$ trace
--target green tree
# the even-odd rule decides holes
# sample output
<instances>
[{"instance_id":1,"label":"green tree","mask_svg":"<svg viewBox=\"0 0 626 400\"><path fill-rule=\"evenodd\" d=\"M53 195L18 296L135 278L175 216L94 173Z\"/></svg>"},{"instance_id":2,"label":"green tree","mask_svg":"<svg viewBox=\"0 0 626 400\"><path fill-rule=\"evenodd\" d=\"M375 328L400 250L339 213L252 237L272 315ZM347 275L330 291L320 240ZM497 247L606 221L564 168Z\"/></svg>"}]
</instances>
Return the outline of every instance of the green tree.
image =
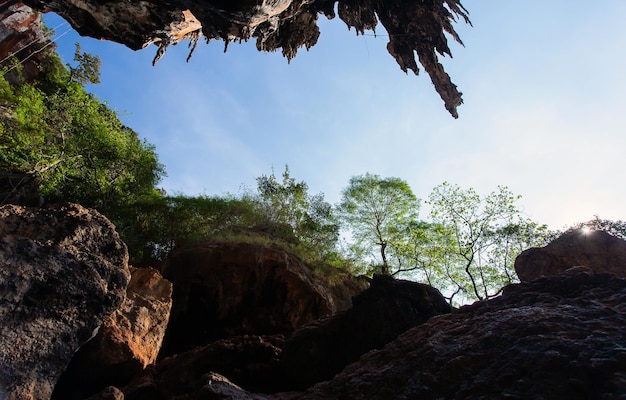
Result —
<instances>
[{"instance_id":1,"label":"green tree","mask_svg":"<svg viewBox=\"0 0 626 400\"><path fill-rule=\"evenodd\" d=\"M406 182L398 178L393 177L383 178L377 175L366 173L365 175L355 176L350 179L349 184L343 191L341 202L338 207L342 219L346 224L354 242L354 249L360 254L372 254L376 252L380 255L380 272L384 274L394 274L403 269L401 265L396 264L392 267L391 254L401 252L400 247L408 226L417 220L420 203Z\"/></svg>"},{"instance_id":2,"label":"green tree","mask_svg":"<svg viewBox=\"0 0 626 400\"><path fill-rule=\"evenodd\" d=\"M121 222L118 215L123 206L155 191L155 186L165 173L163 165L159 162L153 145L139 139L137 133L122 124L115 113L84 90L81 83L68 79L69 75L57 56L53 54L44 61L42 74L32 83L20 82L13 86L0 76L0 172L33 177L37 184L37 195L45 197L48 202L74 202L100 210L117 224ZM11 198L11 193L2 197Z\"/></svg>"},{"instance_id":3,"label":"green tree","mask_svg":"<svg viewBox=\"0 0 626 400\"><path fill-rule=\"evenodd\" d=\"M77 63L75 67L68 63L67 65L69 72L69 79L82 85L93 84L100 84L100 77L101 59L97 56L87 53L81 52L80 43L76 42L75 45L75 52L73 60Z\"/></svg>"},{"instance_id":4,"label":"green tree","mask_svg":"<svg viewBox=\"0 0 626 400\"><path fill-rule=\"evenodd\" d=\"M570 232L574 230L578 230L584 228L591 230L596 230L603 231L611 235L621 239L626 240L626 221L618 220L611 220L603 219L596 215L593 219L585 222L575 224L566 230L566 232Z\"/></svg>"},{"instance_id":5,"label":"green tree","mask_svg":"<svg viewBox=\"0 0 626 400\"><path fill-rule=\"evenodd\" d=\"M324 258L336 252L336 246L339 236L339 225L335 217L332 206L324 200L324 194L309 195L308 186L304 181L297 182L290 174L287 164L280 180L277 178L273 171L271 175L262 175L257 178L257 194L253 196L259 203L265 217L261 228L265 230L272 236L278 237L285 241L299 244L320 258Z\"/></svg>"},{"instance_id":6,"label":"green tree","mask_svg":"<svg viewBox=\"0 0 626 400\"><path fill-rule=\"evenodd\" d=\"M499 295L504 285L518 281L513 268L514 259L524 249L545 244L552 236L545 225L540 225L524 217L517 205L520 196L515 196L506 186L499 186L497 190L484 197L479 196L472 188L465 190L445 182L434 189L429 198L432 222L442 227L445 233L439 248L446 249L446 257L434 271L438 275L444 274L439 281L447 283L441 289L449 294L450 301L456 295L460 293L465 300L483 300Z\"/></svg>"}]
</instances>

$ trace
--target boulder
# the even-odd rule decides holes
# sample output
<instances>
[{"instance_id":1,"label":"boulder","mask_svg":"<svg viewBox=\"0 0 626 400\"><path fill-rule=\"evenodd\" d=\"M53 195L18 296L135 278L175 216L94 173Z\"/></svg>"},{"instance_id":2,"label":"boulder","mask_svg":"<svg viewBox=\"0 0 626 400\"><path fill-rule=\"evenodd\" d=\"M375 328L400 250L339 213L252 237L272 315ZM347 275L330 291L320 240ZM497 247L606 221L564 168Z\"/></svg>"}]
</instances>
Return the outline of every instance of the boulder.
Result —
<instances>
[{"instance_id":1,"label":"boulder","mask_svg":"<svg viewBox=\"0 0 626 400\"><path fill-rule=\"evenodd\" d=\"M121 389L128 399L141 400L169 399L173 398L182 399L214 398L220 399L258 398L240 388L255 392L273 392L279 387L280 375L278 366L279 358L284 339L280 336L241 336L218 341L209 345L161 360L157 365L149 367L126 386ZM223 392L221 397L209 397L207 393L216 391Z\"/></svg>"},{"instance_id":2,"label":"boulder","mask_svg":"<svg viewBox=\"0 0 626 400\"><path fill-rule=\"evenodd\" d=\"M451 399L624 399L626 395L626 281L610 274L593 274L582 273L553 276L506 287L501 297L467 306L451 314L432 318L424 324L409 330L379 351L372 351L340 372L333 380L317 384L300 396L290 397L300 399Z\"/></svg>"},{"instance_id":3,"label":"boulder","mask_svg":"<svg viewBox=\"0 0 626 400\"><path fill-rule=\"evenodd\" d=\"M542 248L532 248L524 251L515 259L515 269L520 281L526 282L546 276L560 274L573 267L586 267L597 273L611 273L621 277L626 277L626 241L611 235L603 231L574 230L566 233Z\"/></svg>"},{"instance_id":4,"label":"boulder","mask_svg":"<svg viewBox=\"0 0 626 400\"><path fill-rule=\"evenodd\" d=\"M168 322L172 302L171 298L172 284L161 276L158 271L151 268L131 268L131 280L127 290L126 298L119 309L107 318L95 337L88 342L76 353L66 371L55 388L52 398L61 400L80 399L97 392L110 385L120 386L128 383L133 376L155 361L159 352Z\"/></svg>"},{"instance_id":5,"label":"boulder","mask_svg":"<svg viewBox=\"0 0 626 400\"><path fill-rule=\"evenodd\" d=\"M74 204L70 204L48 209L34 209L11 205L0 206L0 398L7 400L16 399L49 399L56 382L78 348L96 334L100 325L122 303L130 277L127 250L111 223L99 213Z\"/></svg>"},{"instance_id":6,"label":"boulder","mask_svg":"<svg viewBox=\"0 0 626 400\"><path fill-rule=\"evenodd\" d=\"M167 261L162 274L174 284L173 303L170 322L163 345L162 356L172 355L228 337L247 334L264 335L281 333L287 335L300 326L319 318L350 307L352 296L363 290L364 286L348 275L337 271L331 279L317 273L295 256L281 249L254 244L238 243L223 243L191 247L174 252Z\"/></svg>"},{"instance_id":7,"label":"boulder","mask_svg":"<svg viewBox=\"0 0 626 400\"><path fill-rule=\"evenodd\" d=\"M408 329L421 324L434 316L451 312L450 306L438 290L428 285L407 281L397 280L385 275L375 275L371 283L371 287L354 298L352 308L326 319L314 322L300 329L286 342L281 359L281 364L293 388L303 389L317 382L330 379L347 365L357 360L360 356L373 349L379 349Z\"/></svg>"}]
</instances>

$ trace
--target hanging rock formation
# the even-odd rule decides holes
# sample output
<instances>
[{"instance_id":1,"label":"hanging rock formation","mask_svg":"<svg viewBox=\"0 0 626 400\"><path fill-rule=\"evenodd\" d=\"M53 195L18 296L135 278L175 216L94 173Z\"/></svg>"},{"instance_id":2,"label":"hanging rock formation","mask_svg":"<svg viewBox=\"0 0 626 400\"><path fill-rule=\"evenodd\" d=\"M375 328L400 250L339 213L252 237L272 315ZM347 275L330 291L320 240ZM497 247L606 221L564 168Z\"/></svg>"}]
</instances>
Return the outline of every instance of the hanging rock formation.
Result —
<instances>
[{"instance_id":1,"label":"hanging rock formation","mask_svg":"<svg viewBox=\"0 0 626 400\"><path fill-rule=\"evenodd\" d=\"M518 276L523 283L546 276L557 275L573 267L585 267L591 271L598 273L611 273L626 279L626 241L602 231L575 230L566 233L542 248L532 248L524 251L515 259L515 269Z\"/></svg>"},{"instance_id":2,"label":"hanging rock formation","mask_svg":"<svg viewBox=\"0 0 626 400\"><path fill-rule=\"evenodd\" d=\"M82 35L115 41L135 50L143 48L153 43L159 46L155 62L162 56L168 46L188 39L194 49L201 35L207 40L223 40L226 48L230 42L256 39L256 47L262 51L274 51L280 48L285 58L292 59L301 47L309 48L315 45L320 34L317 21L320 14L330 19L334 18L336 4L340 19L359 34L374 30L380 21L389 36L388 50L404 72L411 70L418 74L418 60L429 75L447 110L456 118L457 108L462 102L461 94L454 85L438 60L438 55L451 55L445 34L462 43L452 25L459 17L469 24L467 12L458 0L415 0L393 1L358 0L216 0L194 1L190 0L162 1L91 0L69 1L25 0L26 4L46 12L50 11L60 14Z\"/></svg>"},{"instance_id":3,"label":"hanging rock formation","mask_svg":"<svg viewBox=\"0 0 626 400\"><path fill-rule=\"evenodd\" d=\"M122 304L130 277L127 250L110 222L97 212L72 204L53 209L35 209L9 205L0 207L0 396L3 400L49 399L55 384L77 349L94 335L104 319Z\"/></svg>"}]
</instances>

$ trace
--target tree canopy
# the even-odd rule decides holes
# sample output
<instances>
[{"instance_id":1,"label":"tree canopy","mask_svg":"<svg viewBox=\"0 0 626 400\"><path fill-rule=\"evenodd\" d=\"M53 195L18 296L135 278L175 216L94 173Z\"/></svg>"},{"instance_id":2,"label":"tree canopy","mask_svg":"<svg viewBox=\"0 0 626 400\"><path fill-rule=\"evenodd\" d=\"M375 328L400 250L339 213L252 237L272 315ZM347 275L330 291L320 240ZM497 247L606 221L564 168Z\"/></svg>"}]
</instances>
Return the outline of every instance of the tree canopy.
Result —
<instances>
[{"instance_id":1,"label":"tree canopy","mask_svg":"<svg viewBox=\"0 0 626 400\"><path fill-rule=\"evenodd\" d=\"M432 221L440 226L444 233L440 248L444 250L446 257L433 273L442 274L447 278L446 289L451 292L451 297L459 294L468 299L484 300L498 295L506 284L518 282L513 266L515 257L522 251L530 247L544 245L553 237L546 225L540 225L525 217L517 205L520 196L515 196L506 186L498 186L497 190L485 196L481 196L472 188L464 190L458 186L444 182L433 190L429 197Z\"/></svg>"},{"instance_id":2,"label":"tree canopy","mask_svg":"<svg viewBox=\"0 0 626 400\"><path fill-rule=\"evenodd\" d=\"M343 190L341 202L338 208L342 217L354 239L356 248L361 254L372 254L372 249L377 247L380 257L380 272L387 274L393 273L388 256L391 250L397 247L404 230L410 223L416 220L419 209L419 202L406 182L398 178L393 177L385 178L367 173L366 175L355 176L351 178L347 187Z\"/></svg>"}]
</instances>

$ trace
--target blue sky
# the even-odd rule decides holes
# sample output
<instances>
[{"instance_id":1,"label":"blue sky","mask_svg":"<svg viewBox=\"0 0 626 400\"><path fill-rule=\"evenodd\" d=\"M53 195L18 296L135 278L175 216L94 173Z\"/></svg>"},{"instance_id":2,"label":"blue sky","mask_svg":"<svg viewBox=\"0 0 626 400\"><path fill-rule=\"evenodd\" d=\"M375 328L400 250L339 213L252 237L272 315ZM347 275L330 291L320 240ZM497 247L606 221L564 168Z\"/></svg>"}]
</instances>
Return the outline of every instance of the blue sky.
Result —
<instances>
[{"instance_id":1,"label":"blue sky","mask_svg":"<svg viewBox=\"0 0 626 400\"><path fill-rule=\"evenodd\" d=\"M253 42L230 45L225 55L222 42L201 43L188 64L186 44L171 47L155 68L150 64L157 47L134 52L118 44L80 37L71 30L57 40L64 61L71 61L76 40L84 50L102 57L102 83L88 89L120 113L123 121L154 145L169 174L160 185L170 193L209 194L239 193L241 186L254 187L256 176L289 167L293 177L308 182L311 193L323 192L330 203L337 202L350 177L368 172L405 179L419 198L426 199L434 186L446 181L487 194L503 184L522 197L520 204L531 219L557 228L593 218L626 219L626 181L622 172L626 147L625 122L626 68L626 1L604 0L592 4L581 0L464 0L474 27L459 22L456 27L466 47L451 42L453 58L442 59L446 69L465 96L456 121L448 114L425 72L405 75L387 52L383 28L377 32L380 36L356 36L342 21L320 18L321 36L317 46L300 52L290 65L279 53L258 53ZM45 19L52 28L64 21L48 14ZM58 37L67 31L67 24L56 28ZM420 215L427 217L426 206Z\"/></svg>"}]
</instances>

